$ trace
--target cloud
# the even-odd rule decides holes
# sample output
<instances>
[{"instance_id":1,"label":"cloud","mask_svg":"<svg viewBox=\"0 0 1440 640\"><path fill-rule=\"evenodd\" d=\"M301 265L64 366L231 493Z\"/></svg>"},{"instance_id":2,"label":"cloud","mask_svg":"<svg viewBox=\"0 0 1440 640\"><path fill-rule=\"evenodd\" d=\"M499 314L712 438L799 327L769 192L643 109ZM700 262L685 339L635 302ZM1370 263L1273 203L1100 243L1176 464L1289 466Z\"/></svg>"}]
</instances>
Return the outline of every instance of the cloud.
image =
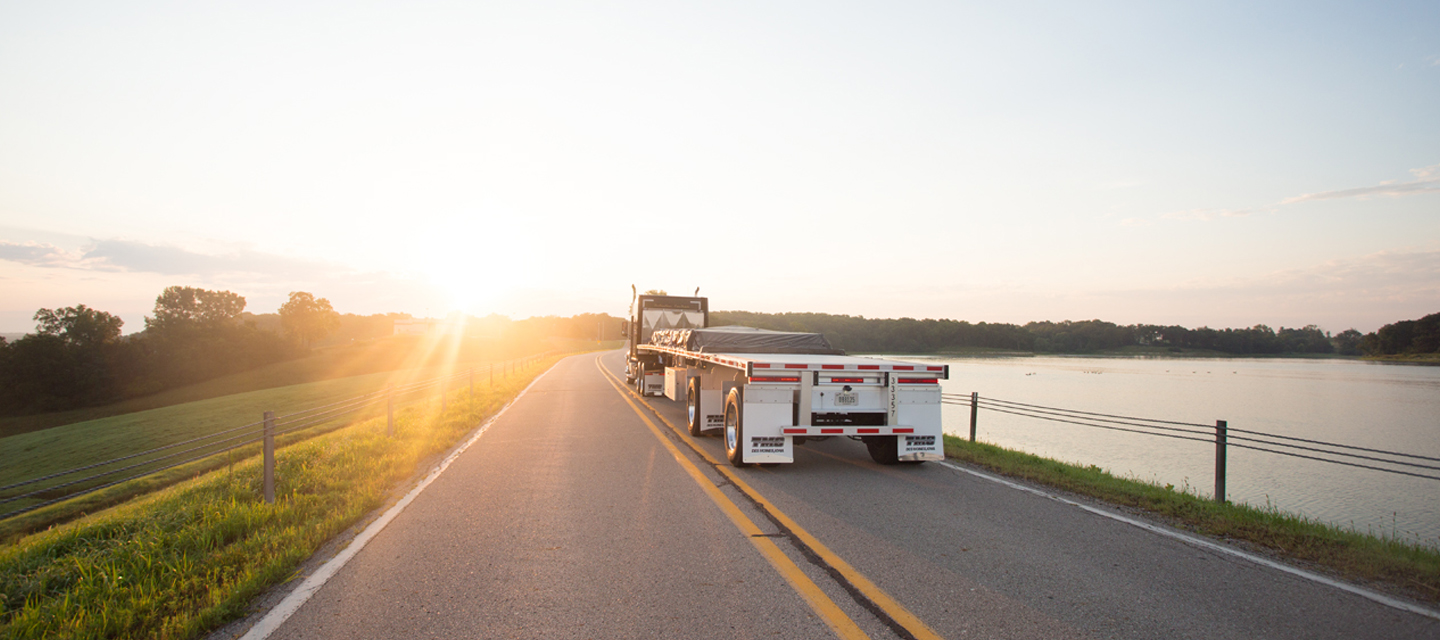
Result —
<instances>
[{"instance_id":1,"label":"cloud","mask_svg":"<svg viewBox=\"0 0 1440 640\"><path fill-rule=\"evenodd\" d=\"M1440 163L1426 167L1409 170L1415 179L1410 181L1387 181L1374 186L1354 188L1307 194L1286 198L1271 206L1248 209L1194 209L1162 213L1155 217L1162 220L1196 221L1207 222L1222 218L1244 217L1257 213L1273 213L1280 207L1306 202L1327 200L1364 199L1375 197L1397 197L1435 193L1440 193ZM1124 226L1140 226L1140 219L1128 218L1119 222Z\"/></svg>"},{"instance_id":2,"label":"cloud","mask_svg":"<svg viewBox=\"0 0 1440 640\"><path fill-rule=\"evenodd\" d=\"M169 276L190 276L204 278L223 276L249 276L261 279L312 279L351 273L353 269L335 264L246 250L217 255L196 252L174 246L156 245L126 240L102 240L94 242L77 252L68 252L54 245L31 242L19 243L0 241L0 259L35 267L89 271L151 273Z\"/></svg>"},{"instance_id":3,"label":"cloud","mask_svg":"<svg viewBox=\"0 0 1440 640\"><path fill-rule=\"evenodd\" d=\"M1193 209L1191 210L1165 213L1158 216L1162 219L1209 221L1219 218L1242 217L1250 215L1252 211L1246 210L1202 209Z\"/></svg>"},{"instance_id":4,"label":"cloud","mask_svg":"<svg viewBox=\"0 0 1440 640\"><path fill-rule=\"evenodd\" d=\"M54 245L31 242L19 243L0 241L0 260L6 260L30 266L51 267L60 267L77 262L82 258L68 253Z\"/></svg>"},{"instance_id":5,"label":"cloud","mask_svg":"<svg viewBox=\"0 0 1440 640\"><path fill-rule=\"evenodd\" d=\"M1301 195L1281 200L1280 205L1296 204L1301 202L1357 198L1362 199L1373 197L1395 197L1440 192L1440 164L1410 170L1417 179L1409 182L1387 181L1375 186L1355 188Z\"/></svg>"},{"instance_id":6,"label":"cloud","mask_svg":"<svg viewBox=\"0 0 1440 640\"><path fill-rule=\"evenodd\" d=\"M1184 280L1139 282L1131 286L1058 286L1041 281L1023 281L940 285L904 293L890 305L894 308L919 299L940 302L913 312L916 317L964 317L968 308L969 320L1025 323L1029 321L1098 318L1112 322L1215 327L1247 327L1262 323L1275 327L1297 327L1314 324L1333 332L1353 328L1367 332L1396 321L1421 317L1440 310L1440 248L1428 247L1389 250L1335 259L1292 268L1233 277L1198 277Z\"/></svg>"},{"instance_id":7,"label":"cloud","mask_svg":"<svg viewBox=\"0 0 1440 640\"><path fill-rule=\"evenodd\" d=\"M107 240L97 242L85 250L84 259L103 267L126 271L158 273L164 275L210 277L225 275L249 275L287 278L319 276L349 270L333 264L247 250L215 255L195 252L172 246L156 245L124 240Z\"/></svg>"}]
</instances>

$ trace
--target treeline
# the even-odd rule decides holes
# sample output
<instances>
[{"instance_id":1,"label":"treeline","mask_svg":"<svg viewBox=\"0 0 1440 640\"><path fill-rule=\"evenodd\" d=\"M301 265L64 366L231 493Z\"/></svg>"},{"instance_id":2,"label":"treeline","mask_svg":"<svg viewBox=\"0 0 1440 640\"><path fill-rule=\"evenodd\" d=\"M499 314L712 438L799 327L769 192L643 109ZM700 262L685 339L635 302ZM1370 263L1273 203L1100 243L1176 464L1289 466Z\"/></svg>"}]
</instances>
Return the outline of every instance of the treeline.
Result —
<instances>
[{"instance_id":1,"label":"treeline","mask_svg":"<svg viewBox=\"0 0 1440 640\"><path fill-rule=\"evenodd\" d=\"M10 342L0 336L0 415L17 415L85 408L149 394L308 355L310 349L391 337L397 320L412 320L408 314L344 315L335 312L328 301L306 292L295 292L275 313L255 314L245 312L246 298L231 292L175 286L163 290L141 332L122 336L123 321L115 315L82 305L36 311L36 332ZM459 331L505 343L533 345L551 337L593 339L606 334L611 340L619 335L619 320L603 314L584 314L570 318L545 317L514 321L502 316L459 319ZM441 326L436 331L456 330L456 326Z\"/></svg>"},{"instance_id":2,"label":"treeline","mask_svg":"<svg viewBox=\"0 0 1440 640\"><path fill-rule=\"evenodd\" d=\"M288 335L259 328L254 322L241 321L246 299L236 293L175 286L167 288L156 300L153 315L145 317L145 331L122 338L123 321L113 314L81 305L56 309L40 309L35 315L37 331L13 342L0 341L0 412L10 415L71 409L140 396L303 355L307 339L334 323L334 314L325 299L315 300L306 293L292 294L289 304L308 301L308 309L281 314L290 330Z\"/></svg>"},{"instance_id":3,"label":"treeline","mask_svg":"<svg viewBox=\"0 0 1440 640\"><path fill-rule=\"evenodd\" d=\"M1153 325L1120 325L1098 320L1053 322L1032 322L1024 325L927 319L868 319L856 316L809 313L770 314L740 311L713 311L710 324L717 326L735 324L775 330L824 333L834 346L851 352L932 353L970 349L1008 350L1045 353L1096 353L1136 347L1177 351L1196 350L1238 355L1318 354L1375 355L1406 353L1434 353L1440 340L1440 314L1394 324L1367 335L1352 329L1332 335L1313 325L1275 330L1265 325L1243 328L1219 329Z\"/></svg>"},{"instance_id":4,"label":"treeline","mask_svg":"<svg viewBox=\"0 0 1440 640\"><path fill-rule=\"evenodd\" d=\"M1022 327L1013 324L983 323L973 324L965 321L900 318L896 319L868 319L857 316L805 313L768 314L742 311L718 311L711 314L710 326L738 325L775 330L823 333L835 348L858 352L926 353L958 348L981 348L1028 351L1034 350L1035 337Z\"/></svg>"},{"instance_id":5,"label":"treeline","mask_svg":"<svg viewBox=\"0 0 1440 640\"><path fill-rule=\"evenodd\" d=\"M1360 347L1369 355L1415 355L1440 353L1440 313L1435 313L1416 320L1408 320L1386 325L1375 332L1365 335Z\"/></svg>"}]
</instances>

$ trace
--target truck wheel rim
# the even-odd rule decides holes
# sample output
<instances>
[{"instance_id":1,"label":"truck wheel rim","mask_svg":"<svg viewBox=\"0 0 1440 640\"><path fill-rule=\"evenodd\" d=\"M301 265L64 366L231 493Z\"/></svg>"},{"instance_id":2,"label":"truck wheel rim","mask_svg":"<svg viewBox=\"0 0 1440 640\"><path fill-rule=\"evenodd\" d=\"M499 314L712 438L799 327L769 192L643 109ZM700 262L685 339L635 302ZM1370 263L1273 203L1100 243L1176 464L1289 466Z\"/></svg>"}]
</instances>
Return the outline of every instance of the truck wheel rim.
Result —
<instances>
[{"instance_id":1,"label":"truck wheel rim","mask_svg":"<svg viewBox=\"0 0 1440 640\"><path fill-rule=\"evenodd\" d=\"M691 424L695 424L696 416L696 408L694 404L690 403L687 408L688 418Z\"/></svg>"},{"instance_id":2,"label":"truck wheel rim","mask_svg":"<svg viewBox=\"0 0 1440 640\"><path fill-rule=\"evenodd\" d=\"M725 433L727 450L732 451L736 450L738 446L737 441L737 430L734 422L731 418L731 415L727 413L725 425Z\"/></svg>"}]
</instances>

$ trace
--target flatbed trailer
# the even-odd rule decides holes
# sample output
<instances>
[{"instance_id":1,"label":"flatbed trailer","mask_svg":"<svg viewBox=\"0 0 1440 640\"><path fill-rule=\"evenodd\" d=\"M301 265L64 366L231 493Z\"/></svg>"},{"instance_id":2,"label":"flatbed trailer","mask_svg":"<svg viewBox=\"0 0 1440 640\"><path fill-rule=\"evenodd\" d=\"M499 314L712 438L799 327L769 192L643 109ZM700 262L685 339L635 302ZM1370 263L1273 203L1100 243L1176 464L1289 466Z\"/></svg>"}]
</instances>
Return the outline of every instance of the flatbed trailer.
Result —
<instances>
[{"instance_id":1,"label":"flatbed trailer","mask_svg":"<svg viewBox=\"0 0 1440 640\"><path fill-rule=\"evenodd\" d=\"M795 445L841 435L863 441L876 461L883 464L944 459L939 380L948 379L948 365L929 365L857 356L804 353L736 353L697 351L675 346L636 344L633 348L643 356L664 365L663 396L687 402L690 434L697 437L708 432L723 431L728 462L738 467L756 463L793 463ZM643 374L636 385L644 393L654 389Z\"/></svg>"}]
</instances>

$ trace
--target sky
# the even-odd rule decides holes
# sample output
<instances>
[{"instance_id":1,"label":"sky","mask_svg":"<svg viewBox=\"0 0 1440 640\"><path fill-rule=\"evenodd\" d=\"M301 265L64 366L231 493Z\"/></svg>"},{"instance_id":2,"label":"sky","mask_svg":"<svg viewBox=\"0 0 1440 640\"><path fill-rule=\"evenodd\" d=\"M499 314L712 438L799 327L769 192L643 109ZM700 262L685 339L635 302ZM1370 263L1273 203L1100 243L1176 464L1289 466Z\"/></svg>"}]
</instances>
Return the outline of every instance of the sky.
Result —
<instances>
[{"instance_id":1,"label":"sky","mask_svg":"<svg viewBox=\"0 0 1440 640\"><path fill-rule=\"evenodd\" d=\"M274 312L292 291L309 291L345 313L556 315L626 312L631 287L707 295L713 309L1013 322L1083 320L1216 327L1282 326L1364 331L1440 311L1440 3L1432 2L605 2L0 2L0 332L33 331L35 310L84 304L123 317L126 333L141 330L159 292L172 284L235 291L254 313Z\"/></svg>"}]
</instances>

